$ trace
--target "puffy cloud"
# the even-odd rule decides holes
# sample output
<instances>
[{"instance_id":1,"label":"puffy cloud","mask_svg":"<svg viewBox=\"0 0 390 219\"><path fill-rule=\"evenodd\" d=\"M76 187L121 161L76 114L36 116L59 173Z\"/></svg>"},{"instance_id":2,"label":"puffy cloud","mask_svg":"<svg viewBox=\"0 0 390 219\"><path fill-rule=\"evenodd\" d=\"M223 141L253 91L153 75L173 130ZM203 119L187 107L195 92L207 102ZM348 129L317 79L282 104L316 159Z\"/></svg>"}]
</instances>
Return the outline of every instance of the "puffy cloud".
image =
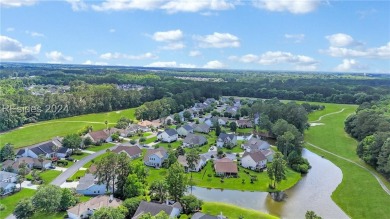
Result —
<instances>
[{"instance_id":1,"label":"puffy cloud","mask_svg":"<svg viewBox=\"0 0 390 219\"><path fill-rule=\"evenodd\" d=\"M246 63L250 63L256 61L259 57L255 55L251 54L246 54L248 55L245 55L240 58L239 57L239 61Z\"/></svg>"},{"instance_id":2,"label":"puffy cloud","mask_svg":"<svg viewBox=\"0 0 390 219\"><path fill-rule=\"evenodd\" d=\"M367 67L360 64L355 60L353 59L343 59L343 62L334 69L337 71L357 71L367 69Z\"/></svg>"},{"instance_id":3,"label":"puffy cloud","mask_svg":"<svg viewBox=\"0 0 390 219\"><path fill-rule=\"evenodd\" d=\"M229 33L222 33L214 32L213 34L204 36L197 36L193 37L198 41L199 41L199 46L203 48L221 48L236 47L240 47L240 42L238 37Z\"/></svg>"},{"instance_id":4,"label":"puffy cloud","mask_svg":"<svg viewBox=\"0 0 390 219\"><path fill-rule=\"evenodd\" d=\"M83 63L81 64L86 65L108 65L108 63L104 62L94 62L90 60L87 60Z\"/></svg>"},{"instance_id":5,"label":"puffy cloud","mask_svg":"<svg viewBox=\"0 0 390 219\"><path fill-rule=\"evenodd\" d=\"M253 6L270 11L278 12L282 12L287 11L294 14L303 14L311 12L315 10L320 6L321 0L257 0L253 2Z\"/></svg>"},{"instance_id":6,"label":"puffy cloud","mask_svg":"<svg viewBox=\"0 0 390 219\"><path fill-rule=\"evenodd\" d=\"M331 46L326 50L320 50L320 52L327 54L334 57L353 57L372 58L389 59L390 57L390 43L389 41L386 45L378 47L368 48L367 49L363 48L349 48L335 47Z\"/></svg>"},{"instance_id":7,"label":"puffy cloud","mask_svg":"<svg viewBox=\"0 0 390 219\"><path fill-rule=\"evenodd\" d=\"M116 52L114 53L109 52L100 55L100 58L108 60L117 59L123 59L136 60L151 59L155 59L159 57L151 53L150 52L138 55L130 55Z\"/></svg>"},{"instance_id":8,"label":"puffy cloud","mask_svg":"<svg viewBox=\"0 0 390 219\"><path fill-rule=\"evenodd\" d=\"M18 40L11 38L6 36L0 35L0 60L5 61L28 61L36 59L36 55L40 54L41 44L38 44L32 47L23 46Z\"/></svg>"},{"instance_id":9,"label":"puffy cloud","mask_svg":"<svg viewBox=\"0 0 390 219\"><path fill-rule=\"evenodd\" d=\"M173 30L162 32L155 32L152 37L155 41L162 42L177 41L182 39L183 38L183 34L181 30L179 29L175 30Z\"/></svg>"},{"instance_id":10,"label":"puffy cloud","mask_svg":"<svg viewBox=\"0 0 390 219\"><path fill-rule=\"evenodd\" d=\"M303 41L305 37L305 35L303 34L285 34L284 37L289 40L293 40L295 43L299 43Z\"/></svg>"},{"instance_id":11,"label":"puffy cloud","mask_svg":"<svg viewBox=\"0 0 390 219\"><path fill-rule=\"evenodd\" d=\"M58 63L69 62L73 61L73 57L69 56L66 56L61 53L62 52L56 51L52 51L44 54L46 55L46 56L49 60L49 62L54 63Z\"/></svg>"},{"instance_id":12,"label":"puffy cloud","mask_svg":"<svg viewBox=\"0 0 390 219\"><path fill-rule=\"evenodd\" d=\"M331 46L336 47L345 47L353 45L355 42L353 38L349 35L342 33L339 33L331 35L325 37L329 42Z\"/></svg>"},{"instance_id":13,"label":"puffy cloud","mask_svg":"<svg viewBox=\"0 0 390 219\"><path fill-rule=\"evenodd\" d=\"M36 1L38 0L1 0L0 2L0 6L9 7L14 7L29 6L33 5L38 2Z\"/></svg>"},{"instance_id":14,"label":"puffy cloud","mask_svg":"<svg viewBox=\"0 0 390 219\"><path fill-rule=\"evenodd\" d=\"M71 3L71 7L73 11L84 11L88 9L88 5L82 0L66 0L70 5Z\"/></svg>"},{"instance_id":15,"label":"puffy cloud","mask_svg":"<svg viewBox=\"0 0 390 219\"><path fill-rule=\"evenodd\" d=\"M187 12L195 12L213 10L226 10L235 8L234 3L224 0L204 0L200 1L184 0L107 0L99 4L92 5L92 9L98 11L111 11L134 10L147 10L145 11L154 10L163 10L168 13Z\"/></svg>"},{"instance_id":16,"label":"puffy cloud","mask_svg":"<svg viewBox=\"0 0 390 219\"><path fill-rule=\"evenodd\" d=\"M194 50L189 52L189 56L194 57L200 56L201 54L201 52L197 50Z\"/></svg>"},{"instance_id":17,"label":"puffy cloud","mask_svg":"<svg viewBox=\"0 0 390 219\"><path fill-rule=\"evenodd\" d=\"M147 65L144 67L162 67L179 68L196 68L196 65L190 64L184 64L180 63L179 65L176 61L163 62L159 61L160 62L154 62Z\"/></svg>"},{"instance_id":18,"label":"puffy cloud","mask_svg":"<svg viewBox=\"0 0 390 219\"><path fill-rule=\"evenodd\" d=\"M203 66L203 68L216 69L221 68L225 68L226 66L221 62L217 60L212 60L214 61L209 61L208 63Z\"/></svg>"}]
</instances>

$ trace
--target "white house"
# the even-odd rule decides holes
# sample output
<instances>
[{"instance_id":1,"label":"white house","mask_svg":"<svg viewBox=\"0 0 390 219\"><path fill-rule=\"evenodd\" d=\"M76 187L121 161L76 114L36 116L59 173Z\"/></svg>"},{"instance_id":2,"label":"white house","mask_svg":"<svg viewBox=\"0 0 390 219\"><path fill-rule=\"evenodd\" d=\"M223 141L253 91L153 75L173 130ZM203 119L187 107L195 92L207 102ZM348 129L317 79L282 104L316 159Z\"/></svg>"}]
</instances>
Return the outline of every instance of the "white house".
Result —
<instances>
[{"instance_id":1,"label":"white house","mask_svg":"<svg viewBox=\"0 0 390 219\"><path fill-rule=\"evenodd\" d=\"M182 206L177 202L172 205L168 204L169 203L161 204L151 202L141 201L141 202L138 207L132 218L133 219L138 219L142 217L142 215L150 213L153 217L162 211L164 211L168 216L169 214L169 218L178 218L182 210Z\"/></svg>"},{"instance_id":2,"label":"white house","mask_svg":"<svg viewBox=\"0 0 390 219\"><path fill-rule=\"evenodd\" d=\"M97 180L93 174L86 174L85 176L80 178L79 183L76 188L76 191L77 193L89 196L94 196L101 195L105 194L106 190L106 185L104 184L99 184L98 185Z\"/></svg>"},{"instance_id":3,"label":"white house","mask_svg":"<svg viewBox=\"0 0 390 219\"><path fill-rule=\"evenodd\" d=\"M182 126L177 129L177 132L179 136L186 136L190 133L193 133L194 131L193 127L188 124L187 124L183 126Z\"/></svg>"},{"instance_id":4,"label":"white house","mask_svg":"<svg viewBox=\"0 0 390 219\"><path fill-rule=\"evenodd\" d=\"M241 148L249 152L252 151L261 150L265 150L270 148L270 144L266 141L264 141L255 137L251 137L247 142L241 145Z\"/></svg>"},{"instance_id":5,"label":"white house","mask_svg":"<svg viewBox=\"0 0 390 219\"><path fill-rule=\"evenodd\" d=\"M134 159L140 157L142 154L142 150L137 146L130 146L120 145L111 151L118 154L120 153L124 153L132 159Z\"/></svg>"},{"instance_id":6,"label":"white house","mask_svg":"<svg viewBox=\"0 0 390 219\"><path fill-rule=\"evenodd\" d=\"M4 171L0 171L0 182L15 183L17 180L17 174L9 172Z\"/></svg>"},{"instance_id":7,"label":"white house","mask_svg":"<svg viewBox=\"0 0 390 219\"><path fill-rule=\"evenodd\" d=\"M73 219L79 219L88 218L92 215L94 211L99 209L103 207L109 207L116 208L120 206L122 202L121 200L115 198L114 199L112 195L110 196L102 195L93 198L86 202L80 203L75 206L70 208L67 210L68 218Z\"/></svg>"},{"instance_id":8,"label":"white house","mask_svg":"<svg viewBox=\"0 0 390 219\"><path fill-rule=\"evenodd\" d=\"M258 151L254 152L245 152L242 157L241 161L241 165L246 168L252 169L253 170L258 169L262 169L266 167L267 163L267 159L261 151Z\"/></svg>"},{"instance_id":9,"label":"white house","mask_svg":"<svg viewBox=\"0 0 390 219\"><path fill-rule=\"evenodd\" d=\"M15 183L7 182L0 182L0 188L3 188L4 191L3 194L4 195L11 193L16 189L16 185Z\"/></svg>"},{"instance_id":10,"label":"white house","mask_svg":"<svg viewBox=\"0 0 390 219\"><path fill-rule=\"evenodd\" d=\"M191 171L198 172L205 166L207 162L207 158L204 156L200 156L200 159L196 162L195 167L194 169L189 169L188 163L184 154L184 156L180 155L178 158L178 162L184 167L186 171Z\"/></svg>"},{"instance_id":11,"label":"white house","mask_svg":"<svg viewBox=\"0 0 390 219\"><path fill-rule=\"evenodd\" d=\"M167 150L163 148L157 148L159 149L155 149L147 150L147 152L144 157L144 161L145 165L155 167L161 167L165 159L167 159L168 155Z\"/></svg>"},{"instance_id":12,"label":"white house","mask_svg":"<svg viewBox=\"0 0 390 219\"><path fill-rule=\"evenodd\" d=\"M220 133L220 134L217 140L217 145L218 147L222 147L227 145L229 144L236 145L237 143L237 136L233 134Z\"/></svg>"},{"instance_id":13,"label":"white house","mask_svg":"<svg viewBox=\"0 0 390 219\"><path fill-rule=\"evenodd\" d=\"M174 129L167 129L163 132L159 132L157 135L157 139L158 139L164 142L173 142L177 140L178 138L178 134L176 130Z\"/></svg>"},{"instance_id":14,"label":"white house","mask_svg":"<svg viewBox=\"0 0 390 219\"><path fill-rule=\"evenodd\" d=\"M21 149L17 152L16 157L26 157L37 158L41 155L46 156L44 157L50 158L56 156L60 158L63 158L70 153L71 150L65 147L62 147L62 138L60 138L56 137L49 141L39 143L35 145L31 146L27 148Z\"/></svg>"}]
</instances>

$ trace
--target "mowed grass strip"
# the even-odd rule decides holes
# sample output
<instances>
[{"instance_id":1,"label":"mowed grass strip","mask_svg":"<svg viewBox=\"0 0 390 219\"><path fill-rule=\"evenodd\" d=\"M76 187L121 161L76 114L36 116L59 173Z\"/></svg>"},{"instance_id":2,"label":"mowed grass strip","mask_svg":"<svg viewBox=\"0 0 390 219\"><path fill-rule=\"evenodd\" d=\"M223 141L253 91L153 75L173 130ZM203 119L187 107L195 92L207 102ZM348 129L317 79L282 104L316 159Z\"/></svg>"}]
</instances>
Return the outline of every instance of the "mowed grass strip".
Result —
<instances>
[{"instance_id":1,"label":"mowed grass strip","mask_svg":"<svg viewBox=\"0 0 390 219\"><path fill-rule=\"evenodd\" d=\"M223 215L228 217L229 218L236 218L255 219L274 219L278 218L278 217L264 213L262 212L249 209L238 207L234 205L216 202L205 202L202 206L202 212L208 214L217 216L218 215L222 212Z\"/></svg>"},{"instance_id":2,"label":"mowed grass strip","mask_svg":"<svg viewBox=\"0 0 390 219\"><path fill-rule=\"evenodd\" d=\"M83 128L88 125L92 125L94 130L101 130L106 127L105 122L106 121L110 122L110 126L114 126L115 123L122 117L126 117L132 119L136 119L134 114L136 108L129 109L104 113L91 114L47 121L40 122L32 124L28 124L14 130L4 133L0 135L0 147L2 147L7 143L13 144L15 148L19 148L35 144L41 142L49 140L54 137L59 136L64 136L68 134L76 133Z\"/></svg>"},{"instance_id":3,"label":"mowed grass strip","mask_svg":"<svg viewBox=\"0 0 390 219\"><path fill-rule=\"evenodd\" d=\"M390 214L390 196L385 193L375 178L366 170L354 164L310 146L306 145L307 148L317 154L322 155L340 168L343 173L343 179L341 183L333 193L332 198L351 218L387 218ZM324 125L314 126L305 132L305 141L346 158L354 161L367 167L358 157L356 154L357 141L349 136L344 130L344 122L346 118L356 110L357 105L330 104L318 103L326 106L325 110L313 112L309 116L309 121L315 121L321 116L334 112L338 112L344 108L342 112L323 117L318 123L324 123ZM389 186L389 183L385 182Z\"/></svg>"},{"instance_id":4,"label":"mowed grass strip","mask_svg":"<svg viewBox=\"0 0 390 219\"><path fill-rule=\"evenodd\" d=\"M0 211L0 219L4 219L5 218L13 212L18 202L23 199L26 199L31 197L35 194L36 190L22 188L22 190L10 196L0 199L0 203L4 205L5 207L6 208L2 211Z\"/></svg>"}]
</instances>

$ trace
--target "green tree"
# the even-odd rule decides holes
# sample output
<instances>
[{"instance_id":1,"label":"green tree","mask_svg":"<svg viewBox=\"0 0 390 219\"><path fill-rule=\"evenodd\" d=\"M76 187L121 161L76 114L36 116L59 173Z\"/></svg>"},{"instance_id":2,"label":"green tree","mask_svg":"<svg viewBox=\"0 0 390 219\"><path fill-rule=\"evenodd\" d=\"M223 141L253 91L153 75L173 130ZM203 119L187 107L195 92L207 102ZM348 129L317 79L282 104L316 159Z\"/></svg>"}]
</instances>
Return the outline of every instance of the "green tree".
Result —
<instances>
[{"instance_id":1,"label":"green tree","mask_svg":"<svg viewBox=\"0 0 390 219\"><path fill-rule=\"evenodd\" d=\"M183 196L180 200L180 202L183 208L183 212L186 214L190 214L195 212L199 210L203 204L203 201L198 199L198 198L193 195L185 195L187 196Z\"/></svg>"},{"instance_id":2,"label":"green tree","mask_svg":"<svg viewBox=\"0 0 390 219\"><path fill-rule=\"evenodd\" d=\"M274 159L271 165L268 166L267 171L269 178L271 181L272 182L273 180L273 188L276 188L276 184L281 182L282 180L286 180L286 163L284 159L283 160L283 156L280 152L276 152L275 155Z\"/></svg>"},{"instance_id":3,"label":"green tree","mask_svg":"<svg viewBox=\"0 0 390 219\"><path fill-rule=\"evenodd\" d=\"M176 124L180 124L181 122L181 118L179 114L175 113L174 116L174 118L173 118L176 123Z\"/></svg>"},{"instance_id":4,"label":"green tree","mask_svg":"<svg viewBox=\"0 0 390 219\"><path fill-rule=\"evenodd\" d=\"M120 140L119 135L118 133L115 133L111 135L112 141L119 141Z\"/></svg>"},{"instance_id":5,"label":"green tree","mask_svg":"<svg viewBox=\"0 0 390 219\"><path fill-rule=\"evenodd\" d=\"M102 183L106 185L106 190L108 191L109 190L109 186L110 184L115 185L116 174L117 166L117 154L110 152L109 153L109 154L101 159L96 165L96 171L95 175L97 176L98 182L98 183ZM115 193L115 186L113 186L112 189L112 193Z\"/></svg>"},{"instance_id":6,"label":"green tree","mask_svg":"<svg viewBox=\"0 0 390 219\"><path fill-rule=\"evenodd\" d=\"M132 122L131 120L125 117L121 117L118 121L115 127L119 129L126 129Z\"/></svg>"},{"instance_id":7,"label":"green tree","mask_svg":"<svg viewBox=\"0 0 390 219\"><path fill-rule=\"evenodd\" d=\"M305 219L321 219L323 218L317 215L316 214L314 211L307 211L305 215Z\"/></svg>"},{"instance_id":8,"label":"green tree","mask_svg":"<svg viewBox=\"0 0 390 219\"><path fill-rule=\"evenodd\" d=\"M230 122L229 126L231 131L235 132L237 130L237 126L236 122Z\"/></svg>"},{"instance_id":9,"label":"green tree","mask_svg":"<svg viewBox=\"0 0 390 219\"><path fill-rule=\"evenodd\" d=\"M185 149L184 151L183 147L179 146L176 150L177 156L182 155L182 157L185 153Z\"/></svg>"},{"instance_id":10,"label":"green tree","mask_svg":"<svg viewBox=\"0 0 390 219\"><path fill-rule=\"evenodd\" d=\"M17 219L27 219L32 217L35 211L34 206L32 203L31 198L27 198L25 199L21 199L17 204L13 213Z\"/></svg>"},{"instance_id":11,"label":"green tree","mask_svg":"<svg viewBox=\"0 0 390 219\"><path fill-rule=\"evenodd\" d=\"M382 173L389 179L390 179L390 138L388 138L381 148L381 150L378 159L378 165L377 170Z\"/></svg>"},{"instance_id":12,"label":"green tree","mask_svg":"<svg viewBox=\"0 0 390 219\"><path fill-rule=\"evenodd\" d=\"M186 110L186 111L183 112L183 116L187 121L192 119L191 116L192 116L190 112Z\"/></svg>"},{"instance_id":13,"label":"green tree","mask_svg":"<svg viewBox=\"0 0 390 219\"><path fill-rule=\"evenodd\" d=\"M93 144L93 142L91 138L89 137L85 137L87 138L84 138L83 142L84 146L89 146Z\"/></svg>"},{"instance_id":14,"label":"green tree","mask_svg":"<svg viewBox=\"0 0 390 219\"><path fill-rule=\"evenodd\" d=\"M139 161L135 161L131 162L130 167L130 173L135 174L137 176L138 180L144 184L146 183L146 179L149 174L149 170L142 162L138 160Z\"/></svg>"},{"instance_id":15,"label":"green tree","mask_svg":"<svg viewBox=\"0 0 390 219\"><path fill-rule=\"evenodd\" d=\"M218 137L219 136L221 132L221 128L218 122L216 122L215 126L214 124L215 128L215 135Z\"/></svg>"},{"instance_id":16,"label":"green tree","mask_svg":"<svg viewBox=\"0 0 390 219\"><path fill-rule=\"evenodd\" d=\"M82 138L77 134L68 134L70 135L66 135L62 141L63 148L64 147L66 147L72 150L72 154L73 152L73 150L76 149L80 148L81 142L82 142Z\"/></svg>"},{"instance_id":17,"label":"green tree","mask_svg":"<svg viewBox=\"0 0 390 219\"><path fill-rule=\"evenodd\" d=\"M116 196L122 198L123 198L124 190L127 177L130 173L130 164L131 160L125 153L121 153L117 155L117 161L116 176L117 180L116 189Z\"/></svg>"},{"instance_id":18,"label":"green tree","mask_svg":"<svg viewBox=\"0 0 390 219\"><path fill-rule=\"evenodd\" d=\"M156 180L152 182L149 189L150 189L151 194L154 194L154 197L158 199L160 203L164 201L166 198L168 194L168 186L165 180Z\"/></svg>"},{"instance_id":19,"label":"green tree","mask_svg":"<svg viewBox=\"0 0 390 219\"><path fill-rule=\"evenodd\" d=\"M16 183L20 184L19 185L19 189L23 188L21 186L21 184L24 182L25 178L23 176L19 175L18 176L16 180Z\"/></svg>"},{"instance_id":20,"label":"green tree","mask_svg":"<svg viewBox=\"0 0 390 219\"><path fill-rule=\"evenodd\" d=\"M169 148L168 151L168 157L165 162L166 168L168 168L177 161L177 158L175 150L174 152L173 149Z\"/></svg>"},{"instance_id":21,"label":"green tree","mask_svg":"<svg viewBox=\"0 0 390 219\"><path fill-rule=\"evenodd\" d=\"M124 188L124 195L126 198L130 198L138 196L143 195L145 191L145 187L143 183L139 180L136 174L131 174L129 175L128 175Z\"/></svg>"},{"instance_id":22,"label":"green tree","mask_svg":"<svg viewBox=\"0 0 390 219\"><path fill-rule=\"evenodd\" d=\"M44 185L39 187L38 187L37 191L32 198L32 202L34 206L37 211L48 212L54 212L60 209L61 199L62 195L62 191L60 187L52 185Z\"/></svg>"},{"instance_id":23,"label":"green tree","mask_svg":"<svg viewBox=\"0 0 390 219\"><path fill-rule=\"evenodd\" d=\"M138 207L140 203L143 199L140 197L132 197L134 198L129 198L125 200L124 201L122 204L127 210L126 218L132 218Z\"/></svg>"},{"instance_id":24,"label":"green tree","mask_svg":"<svg viewBox=\"0 0 390 219\"><path fill-rule=\"evenodd\" d=\"M180 199L184 194L186 192L188 183L187 180L184 169L178 162L176 162L168 169L168 173L166 177L166 181L168 186L168 190L171 197L176 201L180 200Z\"/></svg>"},{"instance_id":25,"label":"green tree","mask_svg":"<svg viewBox=\"0 0 390 219\"><path fill-rule=\"evenodd\" d=\"M62 190L62 194L60 203L60 207L59 207L61 211L65 211L71 207L75 205L76 205L77 201L75 194L69 189L67 188L63 188Z\"/></svg>"},{"instance_id":26,"label":"green tree","mask_svg":"<svg viewBox=\"0 0 390 219\"><path fill-rule=\"evenodd\" d=\"M8 144L4 144L6 145L0 149L0 161L2 162L9 159L11 160L14 159L15 155L13 145L9 143L6 143Z\"/></svg>"},{"instance_id":27,"label":"green tree","mask_svg":"<svg viewBox=\"0 0 390 219\"><path fill-rule=\"evenodd\" d=\"M196 165L200 158L200 156L197 150L193 148L187 153L186 158L186 159L188 166L189 171L191 171L191 182L192 180L192 174L193 170L195 170Z\"/></svg>"},{"instance_id":28,"label":"green tree","mask_svg":"<svg viewBox=\"0 0 390 219\"><path fill-rule=\"evenodd\" d=\"M125 207L121 206L120 206L116 208L110 207L105 207L99 208L99 209L94 211L93 216L92 214L91 219L124 219L127 213L127 209Z\"/></svg>"},{"instance_id":29,"label":"green tree","mask_svg":"<svg viewBox=\"0 0 390 219\"><path fill-rule=\"evenodd\" d=\"M140 219L169 219L169 215L167 214L163 211L162 211L157 214L158 215L153 216L149 213L141 215Z\"/></svg>"}]
</instances>

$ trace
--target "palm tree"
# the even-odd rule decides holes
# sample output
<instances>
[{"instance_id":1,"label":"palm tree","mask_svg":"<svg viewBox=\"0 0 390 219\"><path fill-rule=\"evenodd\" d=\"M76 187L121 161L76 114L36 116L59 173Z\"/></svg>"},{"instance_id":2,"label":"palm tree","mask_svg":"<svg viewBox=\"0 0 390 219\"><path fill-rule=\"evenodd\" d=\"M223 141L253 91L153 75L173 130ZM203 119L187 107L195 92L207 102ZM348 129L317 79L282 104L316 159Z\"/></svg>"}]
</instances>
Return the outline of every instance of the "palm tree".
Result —
<instances>
[{"instance_id":1,"label":"palm tree","mask_svg":"<svg viewBox=\"0 0 390 219\"><path fill-rule=\"evenodd\" d=\"M104 122L106 126L106 130L108 127L108 121L107 120Z\"/></svg>"},{"instance_id":2,"label":"palm tree","mask_svg":"<svg viewBox=\"0 0 390 219\"><path fill-rule=\"evenodd\" d=\"M17 181L16 181L19 185L19 190L21 190L21 185L24 181L25 180L23 176L19 175L17 178Z\"/></svg>"},{"instance_id":3,"label":"palm tree","mask_svg":"<svg viewBox=\"0 0 390 219\"><path fill-rule=\"evenodd\" d=\"M44 171L43 161L44 163L45 157L43 154L40 154L38 158L38 160L41 164L42 171L43 169Z\"/></svg>"}]
</instances>

